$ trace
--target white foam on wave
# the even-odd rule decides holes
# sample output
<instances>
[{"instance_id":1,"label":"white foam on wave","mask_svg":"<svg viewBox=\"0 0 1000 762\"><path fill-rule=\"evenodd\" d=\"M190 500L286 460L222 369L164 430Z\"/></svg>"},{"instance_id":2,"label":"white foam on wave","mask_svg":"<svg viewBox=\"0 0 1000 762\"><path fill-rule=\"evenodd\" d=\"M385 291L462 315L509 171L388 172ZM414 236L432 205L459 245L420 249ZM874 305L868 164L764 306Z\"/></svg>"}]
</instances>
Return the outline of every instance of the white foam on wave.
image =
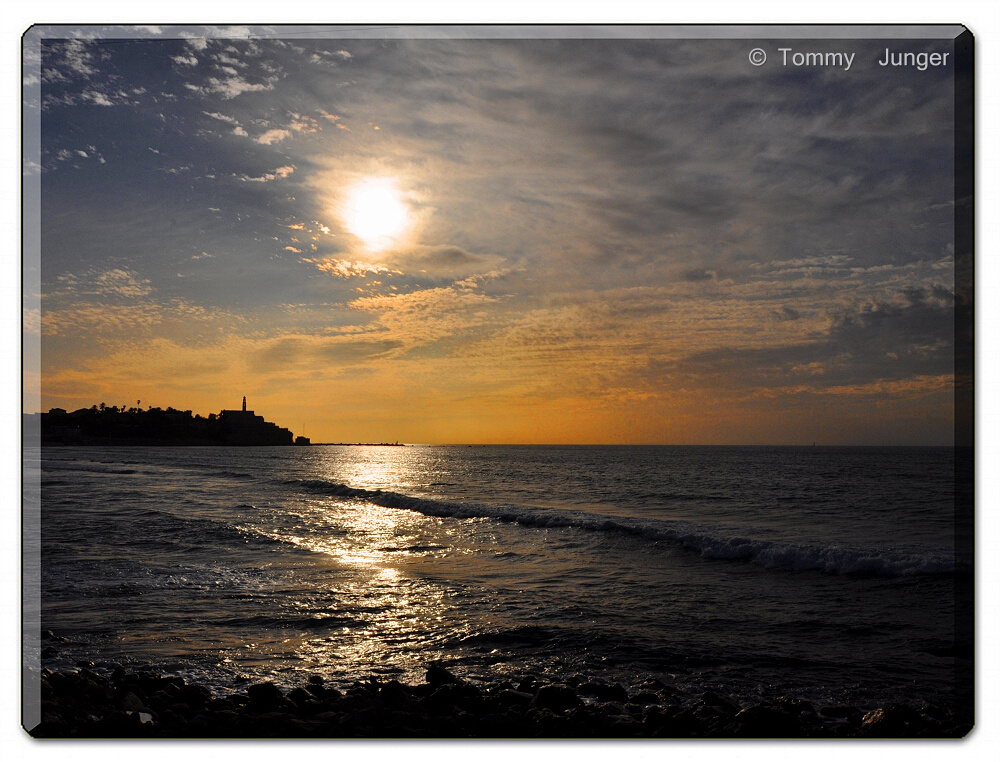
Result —
<instances>
[{"instance_id":1,"label":"white foam on wave","mask_svg":"<svg viewBox=\"0 0 1000 762\"><path fill-rule=\"evenodd\" d=\"M319 480L295 482L307 490L344 498L359 498L383 507L410 510L429 516L460 519L482 518L536 528L574 528L587 531L615 533L678 544L708 559L743 560L765 568L793 571L818 571L830 574L849 574L891 576L971 573L971 564L956 560L950 548L903 546L855 547L834 543L797 543L735 535L717 527L679 520L645 519L606 516L571 510L559 510L513 505L493 505L473 502L459 503L416 497L388 491L372 491Z\"/></svg>"}]
</instances>

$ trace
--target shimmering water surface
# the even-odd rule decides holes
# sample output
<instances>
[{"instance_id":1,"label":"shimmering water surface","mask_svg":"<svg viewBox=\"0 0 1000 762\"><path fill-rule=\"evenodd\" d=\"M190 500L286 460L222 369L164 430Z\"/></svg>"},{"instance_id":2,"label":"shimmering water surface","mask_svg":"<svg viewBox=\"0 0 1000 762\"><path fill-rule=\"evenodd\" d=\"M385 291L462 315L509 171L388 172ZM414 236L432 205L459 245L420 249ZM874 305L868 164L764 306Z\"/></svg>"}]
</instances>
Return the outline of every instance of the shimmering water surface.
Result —
<instances>
[{"instance_id":1,"label":"shimmering water surface","mask_svg":"<svg viewBox=\"0 0 1000 762\"><path fill-rule=\"evenodd\" d=\"M956 641L956 592L971 585L970 559L955 553L955 460L952 448L466 447L411 446L270 448L45 448L41 451L42 627L64 637L53 666L88 659L172 672L226 691L249 679L300 685L313 672L339 683L374 675L419 682L428 663L438 660L472 680L527 672L588 675L635 686L652 676L694 695L712 686L745 703L784 694L874 707L893 700L950 704L968 644Z\"/></svg>"}]
</instances>

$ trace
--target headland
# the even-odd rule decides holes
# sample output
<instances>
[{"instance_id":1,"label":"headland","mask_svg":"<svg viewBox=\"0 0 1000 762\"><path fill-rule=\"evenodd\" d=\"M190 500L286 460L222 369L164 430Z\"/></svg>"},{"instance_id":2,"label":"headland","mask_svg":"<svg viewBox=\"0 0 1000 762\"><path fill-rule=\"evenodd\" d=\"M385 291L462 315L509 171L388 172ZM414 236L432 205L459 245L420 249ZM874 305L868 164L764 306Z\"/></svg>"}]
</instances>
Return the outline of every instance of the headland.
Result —
<instances>
[{"instance_id":1,"label":"headland","mask_svg":"<svg viewBox=\"0 0 1000 762\"><path fill-rule=\"evenodd\" d=\"M172 407L128 408L102 404L69 412L60 408L22 417L25 444L90 446L277 446L310 445L310 440L302 436L295 437L289 429L281 427L246 409L246 397L241 410L222 410L204 417L189 410L177 410Z\"/></svg>"}]
</instances>

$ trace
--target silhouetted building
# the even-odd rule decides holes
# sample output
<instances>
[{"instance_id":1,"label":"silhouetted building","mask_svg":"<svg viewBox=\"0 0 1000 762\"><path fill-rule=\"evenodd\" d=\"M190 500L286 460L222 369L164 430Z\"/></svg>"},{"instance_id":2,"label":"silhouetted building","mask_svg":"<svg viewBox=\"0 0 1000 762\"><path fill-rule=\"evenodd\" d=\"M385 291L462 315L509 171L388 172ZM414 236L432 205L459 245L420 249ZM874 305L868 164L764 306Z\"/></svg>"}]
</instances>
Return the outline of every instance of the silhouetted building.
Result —
<instances>
[{"instance_id":1,"label":"silhouetted building","mask_svg":"<svg viewBox=\"0 0 1000 762\"><path fill-rule=\"evenodd\" d=\"M246 410L246 397L243 396L243 410L221 410L219 417L225 431L227 444L240 445L293 445L293 435L291 431L264 420L263 416L258 416L252 411Z\"/></svg>"},{"instance_id":2,"label":"silhouetted building","mask_svg":"<svg viewBox=\"0 0 1000 762\"><path fill-rule=\"evenodd\" d=\"M189 410L150 408L146 409L98 405L69 412L54 407L50 412L23 416L22 425L26 444L101 445L246 445L287 446L293 444L293 433L246 410L245 396L242 410L223 410L217 417L214 413L205 419Z\"/></svg>"}]
</instances>

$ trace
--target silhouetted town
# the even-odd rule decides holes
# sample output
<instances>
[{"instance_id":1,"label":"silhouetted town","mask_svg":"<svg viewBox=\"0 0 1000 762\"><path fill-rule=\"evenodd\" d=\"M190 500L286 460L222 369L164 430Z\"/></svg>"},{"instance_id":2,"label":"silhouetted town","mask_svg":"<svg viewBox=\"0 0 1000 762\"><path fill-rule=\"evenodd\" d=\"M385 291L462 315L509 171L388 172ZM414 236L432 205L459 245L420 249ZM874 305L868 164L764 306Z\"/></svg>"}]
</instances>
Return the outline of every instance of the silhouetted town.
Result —
<instances>
[{"instance_id":1,"label":"silhouetted town","mask_svg":"<svg viewBox=\"0 0 1000 762\"><path fill-rule=\"evenodd\" d=\"M151 407L147 409L108 406L103 403L71 412L58 408L37 414L39 426L26 419L24 429L26 438L32 438L36 431L42 444L91 445L212 445L241 446L276 446L309 445L311 440L303 436L295 437L291 431L268 421L247 408L244 396L242 410L225 410L207 417L192 414L191 410Z\"/></svg>"}]
</instances>

